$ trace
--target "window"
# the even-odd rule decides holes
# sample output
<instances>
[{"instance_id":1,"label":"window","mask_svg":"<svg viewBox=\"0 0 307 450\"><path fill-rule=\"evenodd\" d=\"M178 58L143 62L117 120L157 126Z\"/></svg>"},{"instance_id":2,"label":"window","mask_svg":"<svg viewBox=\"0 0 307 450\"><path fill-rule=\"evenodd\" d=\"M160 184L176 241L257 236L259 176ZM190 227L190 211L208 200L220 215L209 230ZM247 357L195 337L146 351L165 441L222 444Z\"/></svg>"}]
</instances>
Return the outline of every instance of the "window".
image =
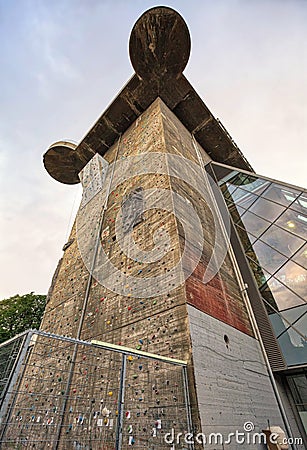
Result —
<instances>
[{"instance_id":1,"label":"window","mask_svg":"<svg viewBox=\"0 0 307 450\"><path fill-rule=\"evenodd\" d=\"M295 404L301 419L301 421L306 433L307 433L307 378L306 373L303 374L295 375L287 377L288 384L290 388Z\"/></svg>"}]
</instances>

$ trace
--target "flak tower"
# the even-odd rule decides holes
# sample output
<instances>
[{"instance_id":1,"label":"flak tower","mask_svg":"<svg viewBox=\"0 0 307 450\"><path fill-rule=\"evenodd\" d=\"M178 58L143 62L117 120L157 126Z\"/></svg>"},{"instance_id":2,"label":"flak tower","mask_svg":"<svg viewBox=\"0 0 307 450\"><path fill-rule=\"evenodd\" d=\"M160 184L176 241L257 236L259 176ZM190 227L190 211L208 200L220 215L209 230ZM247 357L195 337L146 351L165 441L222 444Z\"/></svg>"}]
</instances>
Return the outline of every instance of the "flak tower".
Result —
<instances>
[{"instance_id":1,"label":"flak tower","mask_svg":"<svg viewBox=\"0 0 307 450\"><path fill-rule=\"evenodd\" d=\"M205 105L183 74L190 52L190 34L182 17L170 8L156 7L143 14L132 28L129 46L131 60L135 73L113 102L78 145L62 142L53 144L44 156L45 169L55 180L69 185L82 182L83 196L72 231L53 279L41 328L42 332L66 337L51 345L51 337L39 335L32 357L32 374L26 371L24 377L29 379L24 388L27 394L39 385L42 395L35 404L40 406L40 421L37 412L28 412L30 426L44 423L45 429L35 428L39 448L96 449L131 448L202 448L199 442L172 438L172 433L228 433L243 429L245 421L254 424L256 432L266 428L268 422L284 426L251 317L239 271L228 238L226 210L204 165L214 161L248 171L252 169L239 150ZM30 408L35 401L24 396L23 404ZM214 443L205 448L224 448Z\"/></svg>"}]
</instances>

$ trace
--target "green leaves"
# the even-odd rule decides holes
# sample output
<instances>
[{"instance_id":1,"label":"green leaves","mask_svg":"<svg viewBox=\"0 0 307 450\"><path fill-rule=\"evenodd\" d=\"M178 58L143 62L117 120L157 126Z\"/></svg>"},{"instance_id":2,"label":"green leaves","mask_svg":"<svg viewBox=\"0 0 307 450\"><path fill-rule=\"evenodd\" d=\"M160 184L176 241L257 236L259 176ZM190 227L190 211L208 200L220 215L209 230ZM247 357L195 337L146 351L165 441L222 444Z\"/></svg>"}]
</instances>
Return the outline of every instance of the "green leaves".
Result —
<instances>
[{"instance_id":1,"label":"green leaves","mask_svg":"<svg viewBox=\"0 0 307 450\"><path fill-rule=\"evenodd\" d=\"M32 292L21 296L17 295L0 301L0 343L5 341L26 330L32 328L39 328L45 307L46 301L46 295L37 295Z\"/></svg>"}]
</instances>

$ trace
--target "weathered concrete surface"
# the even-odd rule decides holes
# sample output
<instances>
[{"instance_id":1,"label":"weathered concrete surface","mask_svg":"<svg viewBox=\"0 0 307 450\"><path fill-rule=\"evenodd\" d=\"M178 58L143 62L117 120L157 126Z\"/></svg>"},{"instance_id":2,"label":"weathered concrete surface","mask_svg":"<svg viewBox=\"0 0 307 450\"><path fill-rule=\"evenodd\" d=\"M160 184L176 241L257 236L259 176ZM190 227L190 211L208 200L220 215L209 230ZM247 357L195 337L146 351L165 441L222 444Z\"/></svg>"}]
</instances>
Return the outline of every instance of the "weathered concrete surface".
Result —
<instances>
[{"instance_id":1,"label":"weathered concrete surface","mask_svg":"<svg viewBox=\"0 0 307 450\"><path fill-rule=\"evenodd\" d=\"M204 232L204 238L202 256L196 268L186 281L186 302L230 325L248 334L252 335L251 327L248 316L236 277L228 253L222 263L216 276L208 283L203 283L204 272L212 255L216 250L215 246L220 244L215 240L217 230L209 203L207 198L203 198L183 180L171 177L171 189L184 198L188 198L200 218ZM201 165L206 163L211 159L201 146L197 146L202 160L199 161L191 135L175 115L162 101L161 107L166 148L168 153L173 153L188 159L197 164L201 173ZM187 243L178 219L177 224L181 251ZM189 242L191 250L190 255L191 265L195 258L193 248L198 246L199 236L194 235L194 242ZM188 268L189 262L182 268L185 272ZM187 173L186 179L194 175Z\"/></svg>"},{"instance_id":2,"label":"weathered concrete surface","mask_svg":"<svg viewBox=\"0 0 307 450\"><path fill-rule=\"evenodd\" d=\"M207 437L211 433L221 433L225 436L236 431L243 432L243 424L251 421L255 427L255 432L259 432L268 426L268 419L272 426L278 425L284 428L260 348L257 340L214 318L198 310L192 306L188 306L193 358L197 395L202 425L202 431ZM240 450L241 448L263 449L267 447L254 445L240 445L233 442L225 448ZM223 450L222 445L207 445L206 448L210 449Z\"/></svg>"},{"instance_id":3,"label":"weathered concrete surface","mask_svg":"<svg viewBox=\"0 0 307 450\"><path fill-rule=\"evenodd\" d=\"M133 237L137 245L145 251L154 248L153 236L163 228L170 237L170 249L158 262L141 264L124 254L117 241L115 222L120 207L127 197L137 189L163 189L179 194L192 204L202 223L204 234L203 248L199 264L185 283L174 287L170 285L166 294L158 293L164 282L156 286L157 294L149 298L135 298L132 285L130 295L117 294L92 278L88 298L86 292L89 274L82 260L78 246L78 237L75 226L69 239L72 243L66 250L47 305L42 325L43 330L88 340L96 339L188 361L189 386L194 427L196 432L201 432L200 417L206 430L216 431L225 424L229 428L243 424L242 420L257 420L260 427L269 417L272 424L278 417L277 408L271 396L271 388L259 351L257 341L252 337L252 330L231 262L227 255L218 273L207 285L202 282L202 277L215 246L215 230L211 212L206 198L200 198L198 193L187 182L165 174L155 173L155 166L152 173L129 177L117 186L112 186L104 216L100 243L114 265L122 271L141 278L166 273L177 263L181 256L185 243L185 238L180 222L173 213L160 208L145 212L142 220L133 226ZM201 170L201 164L210 160L210 156L198 145L201 161L195 149L191 134L170 109L158 98L127 130L119 141L115 141L103 157L109 162L128 160L130 156L143 155L151 160L151 153L157 152L185 157ZM89 218L96 208L102 209L103 205L93 198L88 204ZM193 249L183 268L183 274L194 259ZM89 220L79 232L90 233ZM195 234L191 239L191 250L199 239ZM224 334L229 335L229 348L225 348ZM111 274L104 272L106 278Z\"/></svg>"}]
</instances>

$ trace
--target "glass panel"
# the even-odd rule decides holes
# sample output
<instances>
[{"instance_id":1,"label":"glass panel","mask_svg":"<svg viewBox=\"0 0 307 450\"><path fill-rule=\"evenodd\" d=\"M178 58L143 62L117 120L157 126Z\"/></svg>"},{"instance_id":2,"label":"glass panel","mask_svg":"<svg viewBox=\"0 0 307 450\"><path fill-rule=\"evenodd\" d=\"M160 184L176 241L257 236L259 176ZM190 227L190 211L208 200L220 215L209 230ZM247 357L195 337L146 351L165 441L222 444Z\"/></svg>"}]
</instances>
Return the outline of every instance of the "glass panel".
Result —
<instances>
[{"instance_id":1,"label":"glass panel","mask_svg":"<svg viewBox=\"0 0 307 450\"><path fill-rule=\"evenodd\" d=\"M303 268L292 261L288 261L277 273L275 277L284 284L289 287L303 299L307 300L307 271Z\"/></svg>"},{"instance_id":2,"label":"glass panel","mask_svg":"<svg viewBox=\"0 0 307 450\"><path fill-rule=\"evenodd\" d=\"M305 313L302 317L297 320L298 321L293 324L294 329L295 329L305 337L305 341L307 338L307 313ZM293 308L296 309L298 308Z\"/></svg>"},{"instance_id":3,"label":"glass panel","mask_svg":"<svg viewBox=\"0 0 307 450\"><path fill-rule=\"evenodd\" d=\"M306 239L307 237L307 217L292 210L288 208L276 222L276 224L285 229L289 231Z\"/></svg>"},{"instance_id":4,"label":"glass panel","mask_svg":"<svg viewBox=\"0 0 307 450\"><path fill-rule=\"evenodd\" d=\"M240 188L237 188L233 194L232 195L232 196L234 203L238 204L246 209L248 209L250 205L256 201L258 197L258 196L255 195L244 190Z\"/></svg>"},{"instance_id":5,"label":"glass panel","mask_svg":"<svg viewBox=\"0 0 307 450\"><path fill-rule=\"evenodd\" d=\"M291 205L291 209L295 209L295 210L304 214L306 214L307 210L307 197L306 193L302 193L300 197Z\"/></svg>"},{"instance_id":6,"label":"glass panel","mask_svg":"<svg viewBox=\"0 0 307 450\"><path fill-rule=\"evenodd\" d=\"M232 217L235 222L239 220L241 215L243 215L246 210L237 205L233 204L235 203L230 203L228 206L229 211L232 216Z\"/></svg>"},{"instance_id":7,"label":"glass panel","mask_svg":"<svg viewBox=\"0 0 307 450\"><path fill-rule=\"evenodd\" d=\"M292 259L294 261L298 263L307 269L307 242L303 247Z\"/></svg>"},{"instance_id":8,"label":"glass panel","mask_svg":"<svg viewBox=\"0 0 307 450\"><path fill-rule=\"evenodd\" d=\"M232 171L229 175L225 176L223 179L219 181L219 184L225 198L230 198L230 194L232 194L243 181L246 177L246 175L236 171Z\"/></svg>"},{"instance_id":9,"label":"glass panel","mask_svg":"<svg viewBox=\"0 0 307 450\"><path fill-rule=\"evenodd\" d=\"M282 205L287 206L291 203L300 195L300 191L293 189L288 188L282 185L276 183L272 183L272 185L263 193L263 197L264 197L275 202L277 202L281 204Z\"/></svg>"},{"instance_id":10,"label":"glass panel","mask_svg":"<svg viewBox=\"0 0 307 450\"><path fill-rule=\"evenodd\" d=\"M245 250L250 247L250 246L257 238L252 235L253 234L247 233L247 231L237 225L236 224L236 228L242 243Z\"/></svg>"},{"instance_id":11,"label":"glass panel","mask_svg":"<svg viewBox=\"0 0 307 450\"><path fill-rule=\"evenodd\" d=\"M253 250L256 255L256 262L259 262L260 266L272 274L276 272L287 260L287 258L264 243L259 240L253 244ZM248 257L255 258L255 256L252 251L248 251L247 254Z\"/></svg>"},{"instance_id":12,"label":"glass panel","mask_svg":"<svg viewBox=\"0 0 307 450\"><path fill-rule=\"evenodd\" d=\"M224 199L228 207L231 205L233 205L233 200L231 196L226 197L224 193Z\"/></svg>"},{"instance_id":13,"label":"glass panel","mask_svg":"<svg viewBox=\"0 0 307 450\"><path fill-rule=\"evenodd\" d=\"M307 378L306 374L301 374L287 377L288 382L292 393L293 398L299 412L301 420L306 432L307 432Z\"/></svg>"},{"instance_id":14,"label":"glass panel","mask_svg":"<svg viewBox=\"0 0 307 450\"><path fill-rule=\"evenodd\" d=\"M305 243L302 239L292 234L287 232L280 228L274 225L273 225L261 236L261 240L278 250L280 252L289 257L290 257Z\"/></svg>"},{"instance_id":15,"label":"glass panel","mask_svg":"<svg viewBox=\"0 0 307 450\"><path fill-rule=\"evenodd\" d=\"M270 226L270 223L248 211L241 217L241 220L243 224L247 231L258 237L261 234Z\"/></svg>"},{"instance_id":16,"label":"glass panel","mask_svg":"<svg viewBox=\"0 0 307 450\"><path fill-rule=\"evenodd\" d=\"M237 188L237 186L233 186L228 184L229 183L225 183L221 185L221 190L223 194L226 199L230 199L230 201L232 197L231 196L232 192Z\"/></svg>"},{"instance_id":17,"label":"glass panel","mask_svg":"<svg viewBox=\"0 0 307 450\"><path fill-rule=\"evenodd\" d=\"M218 183L220 185L226 182L228 178L230 178L235 174L239 172L234 170L227 167L221 166L212 162L209 164L217 179L219 180ZM206 169L208 166L207 164Z\"/></svg>"},{"instance_id":18,"label":"glass panel","mask_svg":"<svg viewBox=\"0 0 307 450\"><path fill-rule=\"evenodd\" d=\"M296 330L304 336L307 335L307 304L302 306L296 307L283 311L279 314L275 313L270 316L271 321L273 325L274 330L277 337L288 328L292 323L295 330Z\"/></svg>"},{"instance_id":19,"label":"glass panel","mask_svg":"<svg viewBox=\"0 0 307 450\"><path fill-rule=\"evenodd\" d=\"M303 364L307 362L307 349L306 340L302 336L297 333L290 327L289 330L283 334L278 338L278 342L281 348L283 354L286 361L287 365L291 366L292 365L298 365Z\"/></svg>"},{"instance_id":20,"label":"glass panel","mask_svg":"<svg viewBox=\"0 0 307 450\"><path fill-rule=\"evenodd\" d=\"M289 376L288 379L289 384L295 404L299 405L306 404L307 406L307 378L305 374L298 374L300 375Z\"/></svg>"},{"instance_id":21,"label":"glass panel","mask_svg":"<svg viewBox=\"0 0 307 450\"><path fill-rule=\"evenodd\" d=\"M261 289L262 295L272 306L281 311L282 310L297 306L305 305L304 300L299 297L276 279L273 277L268 280L267 284Z\"/></svg>"},{"instance_id":22,"label":"glass panel","mask_svg":"<svg viewBox=\"0 0 307 450\"><path fill-rule=\"evenodd\" d=\"M260 198L251 206L250 211L251 211L260 216L270 221L273 221L283 212L284 208L283 206L277 204L265 199L261 198Z\"/></svg>"},{"instance_id":23,"label":"glass panel","mask_svg":"<svg viewBox=\"0 0 307 450\"><path fill-rule=\"evenodd\" d=\"M299 415L303 425L306 434L307 432L307 406L305 405L303 406L298 407L299 411Z\"/></svg>"},{"instance_id":24,"label":"glass panel","mask_svg":"<svg viewBox=\"0 0 307 450\"><path fill-rule=\"evenodd\" d=\"M248 258L249 264L252 270L257 282L258 286L260 287L267 282L267 281L271 276L272 275L267 272L254 261ZM252 254L251 251L250 254Z\"/></svg>"},{"instance_id":25,"label":"glass panel","mask_svg":"<svg viewBox=\"0 0 307 450\"><path fill-rule=\"evenodd\" d=\"M262 299L267 310L268 314L272 314L272 312L280 310L276 302L273 294L267 283L261 288L260 292L261 290Z\"/></svg>"},{"instance_id":26,"label":"glass panel","mask_svg":"<svg viewBox=\"0 0 307 450\"><path fill-rule=\"evenodd\" d=\"M270 183L269 181L257 177L252 175L249 175L245 177L245 178L241 183L241 187L246 190L250 192L252 192L258 195L259 195L267 188Z\"/></svg>"},{"instance_id":27,"label":"glass panel","mask_svg":"<svg viewBox=\"0 0 307 450\"><path fill-rule=\"evenodd\" d=\"M224 178L227 183L227 185L232 186L230 185L237 187L244 183L244 181L247 177L247 175L241 172L233 171L233 176L228 175L228 176ZM233 192L233 189L232 190Z\"/></svg>"},{"instance_id":28,"label":"glass panel","mask_svg":"<svg viewBox=\"0 0 307 450\"><path fill-rule=\"evenodd\" d=\"M276 313L272 314L269 315L269 316L274 332L275 336L278 336L282 334L289 326L286 321L284 321L280 314Z\"/></svg>"}]
</instances>

